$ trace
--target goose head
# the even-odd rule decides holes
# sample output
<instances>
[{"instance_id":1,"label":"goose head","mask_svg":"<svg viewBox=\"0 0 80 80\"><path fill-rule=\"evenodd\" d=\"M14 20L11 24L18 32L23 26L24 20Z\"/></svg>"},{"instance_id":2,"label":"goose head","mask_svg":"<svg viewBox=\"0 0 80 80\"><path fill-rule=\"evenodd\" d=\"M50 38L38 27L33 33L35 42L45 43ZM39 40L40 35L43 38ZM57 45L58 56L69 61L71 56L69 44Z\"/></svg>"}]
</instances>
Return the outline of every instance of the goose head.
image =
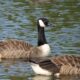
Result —
<instances>
[{"instance_id":1,"label":"goose head","mask_svg":"<svg viewBox=\"0 0 80 80\"><path fill-rule=\"evenodd\" d=\"M39 18L38 21L39 26L44 28L44 27L48 26L48 22L49 22L47 18Z\"/></svg>"}]
</instances>

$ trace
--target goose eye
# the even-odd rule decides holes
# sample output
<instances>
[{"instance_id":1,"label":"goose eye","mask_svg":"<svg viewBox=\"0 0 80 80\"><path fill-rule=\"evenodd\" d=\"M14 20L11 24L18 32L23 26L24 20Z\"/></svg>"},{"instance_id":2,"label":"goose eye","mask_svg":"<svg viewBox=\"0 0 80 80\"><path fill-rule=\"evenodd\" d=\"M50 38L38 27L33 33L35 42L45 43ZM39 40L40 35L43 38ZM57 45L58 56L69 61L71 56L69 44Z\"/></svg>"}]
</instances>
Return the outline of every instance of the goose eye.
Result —
<instances>
[{"instance_id":1,"label":"goose eye","mask_svg":"<svg viewBox=\"0 0 80 80\"><path fill-rule=\"evenodd\" d=\"M46 26L48 26L48 22L50 22L46 19L43 20L43 21Z\"/></svg>"},{"instance_id":2,"label":"goose eye","mask_svg":"<svg viewBox=\"0 0 80 80\"><path fill-rule=\"evenodd\" d=\"M45 25L48 26L48 22L45 22Z\"/></svg>"}]
</instances>

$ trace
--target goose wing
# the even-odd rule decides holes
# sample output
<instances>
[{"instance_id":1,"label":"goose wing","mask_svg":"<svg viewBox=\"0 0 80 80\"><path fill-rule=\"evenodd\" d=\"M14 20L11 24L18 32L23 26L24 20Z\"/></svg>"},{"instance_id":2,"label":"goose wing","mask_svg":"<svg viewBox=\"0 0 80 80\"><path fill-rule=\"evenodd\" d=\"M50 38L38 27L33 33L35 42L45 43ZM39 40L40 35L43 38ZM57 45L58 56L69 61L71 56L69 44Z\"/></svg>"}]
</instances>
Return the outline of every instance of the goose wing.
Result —
<instances>
[{"instance_id":1,"label":"goose wing","mask_svg":"<svg viewBox=\"0 0 80 80\"><path fill-rule=\"evenodd\" d=\"M62 66L65 65L69 65L75 67L73 66L78 67L80 67L80 56L68 55L63 55L65 56L60 56L52 57L51 60L53 63L58 64Z\"/></svg>"},{"instance_id":2,"label":"goose wing","mask_svg":"<svg viewBox=\"0 0 80 80\"><path fill-rule=\"evenodd\" d=\"M39 63L39 66L43 68L44 69L48 70L54 74L54 73L58 73L60 68L60 65L58 65L54 63L49 59L42 61Z\"/></svg>"},{"instance_id":3,"label":"goose wing","mask_svg":"<svg viewBox=\"0 0 80 80\"><path fill-rule=\"evenodd\" d=\"M33 45L30 44L20 40L16 40L12 39L14 40L8 40L0 41L0 53L2 56L2 58L17 58L26 57L26 54L31 50L29 49L33 48Z\"/></svg>"},{"instance_id":4,"label":"goose wing","mask_svg":"<svg viewBox=\"0 0 80 80\"><path fill-rule=\"evenodd\" d=\"M71 56L65 55L66 56L61 56L53 57L51 60L52 62L58 65L61 65L59 73L65 75L80 75L80 56L76 56L72 55Z\"/></svg>"}]
</instances>

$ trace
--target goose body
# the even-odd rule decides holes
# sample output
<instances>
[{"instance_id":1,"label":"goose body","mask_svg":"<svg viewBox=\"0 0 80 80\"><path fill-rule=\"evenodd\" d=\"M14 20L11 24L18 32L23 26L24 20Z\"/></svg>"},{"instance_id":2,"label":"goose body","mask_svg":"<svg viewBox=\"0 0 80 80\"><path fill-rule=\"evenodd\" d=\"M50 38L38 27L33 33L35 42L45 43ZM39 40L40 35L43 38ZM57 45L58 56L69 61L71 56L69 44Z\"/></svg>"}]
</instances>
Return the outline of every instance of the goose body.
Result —
<instances>
[{"instance_id":1,"label":"goose body","mask_svg":"<svg viewBox=\"0 0 80 80\"><path fill-rule=\"evenodd\" d=\"M48 59L45 59L41 60L43 59L38 60L40 59L34 60L35 59L30 60L31 66L34 71L36 74L47 75L53 75L59 77L61 75L80 75L80 56L76 56L70 55L71 56L67 55L63 55L65 56L54 56Z\"/></svg>"},{"instance_id":2,"label":"goose body","mask_svg":"<svg viewBox=\"0 0 80 80\"><path fill-rule=\"evenodd\" d=\"M12 39L0 41L0 58L27 58L40 57L44 57L49 55L50 51L50 47L47 42L45 36L44 29L48 24L48 20L45 18L40 18L40 20L39 18L37 22L38 30L38 46L33 46L33 45L23 41L19 40Z\"/></svg>"}]
</instances>

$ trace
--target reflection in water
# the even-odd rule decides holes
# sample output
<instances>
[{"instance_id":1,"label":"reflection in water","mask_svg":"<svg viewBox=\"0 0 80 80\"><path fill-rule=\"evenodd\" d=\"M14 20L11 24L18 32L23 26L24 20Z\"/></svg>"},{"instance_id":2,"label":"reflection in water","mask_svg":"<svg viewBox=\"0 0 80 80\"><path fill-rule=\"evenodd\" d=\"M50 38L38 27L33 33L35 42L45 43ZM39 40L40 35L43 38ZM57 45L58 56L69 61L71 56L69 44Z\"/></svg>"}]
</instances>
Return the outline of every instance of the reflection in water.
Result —
<instances>
[{"instance_id":1,"label":"reflection in water","mask_svg":"<svg viewBox=\"0 0 80 80\"><path fill-rule=\"evenodd\" d=\"M50 78L51 77L47 76L36 75L31 79L34 80L50 80Z\"/></svg>"},{"instance_id":2,"label":"reflection in water","mask_svg":"<svg viewBox=\"0 0 80 80\"><path fill-rule=\"evenodd\" d=\"M79 80L80 78L80 77L76 76L63 76L59 79L62 80Z\"/></svg>"},{"instance_id":3,"label":"reflection in water","mask_svg":"<svg viewBox=\"0 0 80 80\"><path fill-rule=\"evenodd\" d=\"M33 77L32 80L79 80L80 78L80 77L76 76L61 76L60 78L56 78L51 76L45 76L37 75Z\"/></svg>"}]
</instances>

